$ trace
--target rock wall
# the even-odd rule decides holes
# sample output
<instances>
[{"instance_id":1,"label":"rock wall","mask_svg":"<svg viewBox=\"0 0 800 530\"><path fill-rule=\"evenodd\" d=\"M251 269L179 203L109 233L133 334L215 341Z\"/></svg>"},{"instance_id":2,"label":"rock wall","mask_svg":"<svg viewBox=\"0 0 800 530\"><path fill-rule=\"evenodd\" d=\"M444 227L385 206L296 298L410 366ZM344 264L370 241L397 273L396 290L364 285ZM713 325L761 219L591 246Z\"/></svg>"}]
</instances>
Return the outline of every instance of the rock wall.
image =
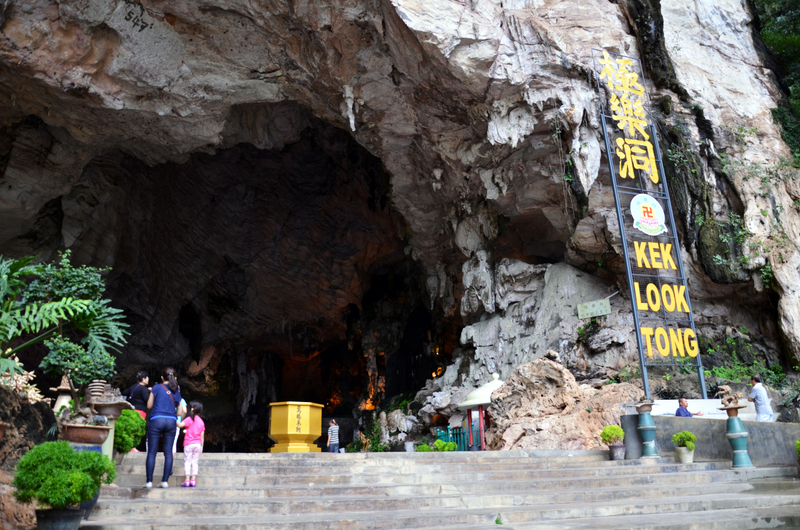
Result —
<instances>
[{"instance_id":1,"label":"rock wall","mask_svg":"<svg viewBox=\"0 0 800 530\"><path fill-rule=\"evenodd\" d=\"M621 254L592 81L591 49L598 48L643 58L676 211L697 325L710 342L738 338L741 328L770 364L800 357L800 303L796 170L780 162L790 154L769 114L782 94L753 42L752 14L741 0L609 1L542 0L328 1L308 4L230 0L38 0L2 3L0 55L0 253L15 255L73 248L82 261L112 266L113 298L131 314L135 334L126 355L133 362L200 362L205 348L258 344L261 352L309 355L335 344L361 343L365 329L363 386L370 400L386 387L381 375L403 340L396 323L421 307L413 304L381 325L353 324L351 305L361 312L372 274L407 259L415 264L433 329L430 338L416 341L415 352L444 373L429 389L468 382L474 386L555 349L569 368L589 377L611 374L635 360ZM611 313L590 336L579 340L574 304L614 294ZM266 168L301 166L311 159L309 143L335 161L322 186L309 193L312 169L270 173ZM285 188L294 189L295 206L267 199ZM432 357L441 350L456 362L450 367ZM243 367L245 381L263 353ZM277 255L289 266L275 266Z\"/></svg>"},{"instance_id":2,"label":"rock wall","mask_svg":"<svg viewBox=\"0 0 800 530\"><path fill-rule=\"evenodd\" d=\"M0 529L9 530L35 528L36 523L33 505L20 505L12 497L13 489L10 485L16 463L31 447L47 440L47 432L56 421L52 410L44 401L31 405L26 399L0 385L0 419L10 424L0 439Z\"/></svg>"}]
</instances>

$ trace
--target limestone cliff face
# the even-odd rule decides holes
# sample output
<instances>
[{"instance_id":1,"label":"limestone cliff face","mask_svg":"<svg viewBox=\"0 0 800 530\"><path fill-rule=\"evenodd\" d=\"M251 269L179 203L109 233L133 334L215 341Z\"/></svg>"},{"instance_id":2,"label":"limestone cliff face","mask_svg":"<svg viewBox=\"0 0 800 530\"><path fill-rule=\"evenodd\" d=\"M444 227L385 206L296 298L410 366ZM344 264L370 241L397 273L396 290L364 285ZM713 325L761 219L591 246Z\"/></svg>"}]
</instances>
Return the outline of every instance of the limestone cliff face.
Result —
<instances>
[{"instance_id":1,"label":"limestone cliff face","mask_svg":"<svg viewBox=\"0 0 800 530\"><path fill-rule=\"evenodd\" d=\"M236 0L38 0L23 2L1 1L0 82L0 253L50 255L58 248L72 248L82 261L113 266L114 299L135 318L134 339L127 355L142 364L193 358L197 372L210 363L209 346L258 347L292 357L294 344L309 358L330 345L360 342L371 395L382 388L387 359L402 346L412 312L422 307L433 316L433 333L415 342L429 353L454 336L436 322L452 322L461 338L460 361L444 374L449 384L478 383L555 349L571 369L611 374L637 359L615 215L593 88L592 47L643 58L681 235L698 327L710 340L746 338L770 363L800 355L800 218L795 207L800 188L782 159L790 156L769 113L782 95L753 42L750 13L743 0L503 0L264 2ZM574 304L617 292L613 311L592 341L579 340ZM405 281L403 289L378 295L368 318L360 312L376 271ZM408 310L392 313L388 300L402 300ZM240 361L242 381L258 362ZM299 336L286 331L289 322L305 329ZM774 278L760 272L769 263Z\"/></svg>"}]
</instances>

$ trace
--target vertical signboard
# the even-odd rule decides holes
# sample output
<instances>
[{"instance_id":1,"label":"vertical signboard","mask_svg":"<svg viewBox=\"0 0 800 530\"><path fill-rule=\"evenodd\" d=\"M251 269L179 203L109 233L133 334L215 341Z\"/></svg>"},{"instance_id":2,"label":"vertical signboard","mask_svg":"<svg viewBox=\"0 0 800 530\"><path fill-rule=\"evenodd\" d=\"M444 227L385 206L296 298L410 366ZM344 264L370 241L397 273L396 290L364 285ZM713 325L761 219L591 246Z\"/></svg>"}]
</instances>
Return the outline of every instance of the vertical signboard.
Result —
<instances>
[{"instance_id":1,"label":"vertical signboard","mask_svg":"<svg viewBox=\"0 0 800 530\"><path fill-rule=\"evenodd\" d=\"M593 50L594 70L600 96L601 119L618 218L630 292L644 388L647 398L651 398L647 372L647 366L691 366L697 369L703 399L706 395L702 364L683 264L657 137L640 61L635 58L612 54L602 50Z\"/></svg>"}]
</instances>

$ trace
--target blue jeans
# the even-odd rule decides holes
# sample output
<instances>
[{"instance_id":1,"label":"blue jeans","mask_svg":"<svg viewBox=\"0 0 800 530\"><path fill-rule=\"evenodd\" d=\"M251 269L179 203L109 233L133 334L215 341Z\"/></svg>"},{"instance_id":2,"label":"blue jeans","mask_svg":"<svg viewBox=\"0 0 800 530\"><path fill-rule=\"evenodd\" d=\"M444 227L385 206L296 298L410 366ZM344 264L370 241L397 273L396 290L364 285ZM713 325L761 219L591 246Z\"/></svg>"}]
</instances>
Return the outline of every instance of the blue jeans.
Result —
<instances>
[{"instance_id":1,"label":"blue jeans","mask_svg":"<svg viewBox=\"0 0 800 530\"><path fill-rule=\"evenodd\" d=\"M339 444L330 444L328 447L328 452L333 453L338 453L339 451Z\"/></svg>"},{"instance_id":2,"label":"blue jeans","mask_svg":"<svg viewBox=\"0 0 800 530\"><path fill-rule=\"evenodd\" d=\"M147 443L146 474L147 482L152 482L159 441L163 439L163 450L165 458L164 468L162 478L162 482L167 482L172 473L173 461L172 447L176 434L176 420L167 418L159 418L148 421L147 429Z\"/></svg>"}]
</instances>

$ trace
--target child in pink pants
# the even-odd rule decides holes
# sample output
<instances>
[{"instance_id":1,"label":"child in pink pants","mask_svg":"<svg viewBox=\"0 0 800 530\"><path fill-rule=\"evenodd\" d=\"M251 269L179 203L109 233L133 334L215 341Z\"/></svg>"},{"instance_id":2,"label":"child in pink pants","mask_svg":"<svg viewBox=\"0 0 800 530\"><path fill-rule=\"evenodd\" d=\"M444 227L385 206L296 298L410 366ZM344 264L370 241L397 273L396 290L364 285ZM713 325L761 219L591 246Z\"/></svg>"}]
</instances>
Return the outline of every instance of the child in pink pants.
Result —
<instances>
[{"instance_id":1,"label":"child in pink pants","mask_svg":"<svg viewBox=\"0 0 800 530\"><path fill-rule=\"evenodd\" d=\"M198 465L199 457L203 450L205 426L201 416L203 409L202 403L193 400L189 405L190 410L188 415L184 420L177 423L178 427L185 429L184 444L184 458L185 480L181 487L196 487L196 479L198 472Z\"/></svg>"}]
</instances>

